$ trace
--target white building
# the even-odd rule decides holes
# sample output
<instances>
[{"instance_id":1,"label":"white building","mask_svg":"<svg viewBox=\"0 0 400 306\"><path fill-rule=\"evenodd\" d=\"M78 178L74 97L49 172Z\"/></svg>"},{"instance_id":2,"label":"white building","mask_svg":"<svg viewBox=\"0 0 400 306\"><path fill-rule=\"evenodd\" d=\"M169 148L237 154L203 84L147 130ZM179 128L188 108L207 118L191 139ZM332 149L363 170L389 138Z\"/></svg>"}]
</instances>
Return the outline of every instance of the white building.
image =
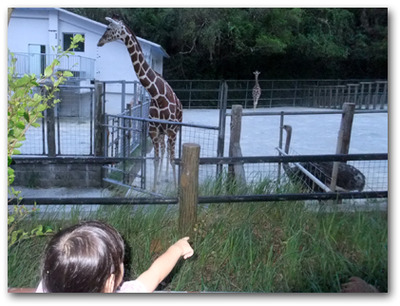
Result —
<instances>
[{"instance_id":1,"label":"white building","mask_svg":"<svg viewBox=\"0 0 400 306\"><path fill-rule=\"evenodd\" d=\"M74 50L74 55L62 59L58 69L71 71L75 75L67 81L69 85L92 86L93 80L104 81L119 81L132 82L138 80L125 45L122 41L117 41L107 44L102 47L97 47L97 43L105 31L107 26L103 24L60 8L14 8L11 17L8 28L8 48L17 58L16 70L20 75L35 73L38 77L53 60L59 46L64 50L69 47L72 35L81 34L86 41ZM136 88L133 84L127 84L125 90L120 83L113 84L107 84L107 88L106 105L106 111L110 113L119 113L124 106L135 96ZM91 97L85 97L81 94L88 94L88 90L80 89L79 96L67 94L63 97L60 111L63 116L87 116L83 114L88 112L89 107L87 100ZM137 37L142 48L146 61L161 75L163 71L163 59L168 56L164 49L159 45L150 41ZM121 91L127 95L120 96Z\"/></svg>"},{"instance_id":2,"label":"white building","mask_svg":"<svg viewBox=\"0 0 400 306\"><path fill-rule=\"evenodd\" d=\"M68 69L74 72L74 76L83 80L94 80L107 81L118 80L133 81L137 80L129 55L124 44L120 41L107 44L102 47L97 47L97 42L106 30L106 25L59 8L14 8L8 27L8 49L15 54L18 60L18 71L22 73L40 73L47 64L51 63L58 46L65 48L69 47L71 37L75 34L82 34L86 41L75 50L75 56L70 57L69 61L63 61L60 69ZM160 45L138 37L139 41L147 61L158 73L163 74L163 58L169 56Z\"/></svg>"}]
</instances>

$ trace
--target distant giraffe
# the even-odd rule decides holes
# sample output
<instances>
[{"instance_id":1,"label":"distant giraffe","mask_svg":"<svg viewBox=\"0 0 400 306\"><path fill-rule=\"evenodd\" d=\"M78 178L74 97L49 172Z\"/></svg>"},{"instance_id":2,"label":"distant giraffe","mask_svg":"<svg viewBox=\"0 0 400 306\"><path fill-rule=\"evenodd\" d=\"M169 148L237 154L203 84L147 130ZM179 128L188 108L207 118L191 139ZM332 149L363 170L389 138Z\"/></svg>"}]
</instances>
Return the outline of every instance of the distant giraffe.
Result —
<instances>
[{"instance_id":1,"label":"distant giraffe","mask_svg":"<svg viewBox=\"0 0 400 306\"><path fill-rule=\"evenodd\" d=\"M165 120L175 122L182 122L182 104L168 83L158 73L154 71L146 61L138 40L134 34L116 15L111 18L105 17L109 24L105 32L98 42L98 46L102 46L107 43L118 40L123 41L127 48L135 71L140 82L152 97L148 116L152 119ZM171 125L164 123L149 122L149 134L152 140L154 148L154 179L153 190L155 190L159 173L162 167L162 162L165 150L164 136L167 135L168 146L167 150L169 158L173 171L174 182L176 187L176 173L174 164L176 139L179 128L179 125ZM160 162L159 151L161 148L161 164ZM167 165L167 173L168 171L168 163Z\"/></svg>"},{"instance_id":2,"label":"distant giraffe","mask_svg":"<svg viewBox=\"0 0 400 306\"><path fill-rule=\"evenodd\" d=\"M258 101L261 95L261 87L259 86L258 79L258 75L261 73L258 71L253 72L253 73L255 76L255 84L253 88L252 94L253 98L253 102L254 110L257 107Z\"/></svg>"}]
</instances>

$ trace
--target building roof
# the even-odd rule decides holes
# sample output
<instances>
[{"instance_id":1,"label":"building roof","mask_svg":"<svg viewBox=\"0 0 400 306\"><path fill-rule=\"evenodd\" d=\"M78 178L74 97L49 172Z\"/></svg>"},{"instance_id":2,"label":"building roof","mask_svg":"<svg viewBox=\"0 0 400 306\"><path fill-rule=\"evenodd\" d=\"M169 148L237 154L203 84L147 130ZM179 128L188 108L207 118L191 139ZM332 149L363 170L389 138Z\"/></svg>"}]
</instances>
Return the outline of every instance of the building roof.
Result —
<instances>
[{"instance_id":1,"label":"building roof","mask_svg":"<svg viewBox=\"0 0 400 306\"><path fill-rule=\"evenodd\" d=\"M76 14L67 10L59 8L36 8L30 7L28 8L16 8L14 9L21 10L31 10L29 11L36 10L55 10L67 16L89 23L92 27L96 29L96 32L99 32L100 35L104 32L107 26L107 25L104 24L93 20L83 16ZM161 54L164 57L169 58L169 56L162 46L158 44L140 37L136 37L140 43L144 43L150 46L151 47L151 51L157 53Z\"/></svg>"}]
</instances>

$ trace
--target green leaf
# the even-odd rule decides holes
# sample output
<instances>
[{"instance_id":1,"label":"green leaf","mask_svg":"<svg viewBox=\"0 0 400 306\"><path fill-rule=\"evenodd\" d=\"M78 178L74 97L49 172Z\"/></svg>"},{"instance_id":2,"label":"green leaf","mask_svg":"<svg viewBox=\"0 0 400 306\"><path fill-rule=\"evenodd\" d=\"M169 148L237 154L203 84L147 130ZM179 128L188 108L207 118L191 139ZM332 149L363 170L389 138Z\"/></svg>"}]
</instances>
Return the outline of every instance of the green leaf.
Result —
<instances>
[{"instance_id":1,"label":"green leaf","mask_svg":"<svg viewBox=\"0 0 400 306\"><path fill-rule=\"evenodd\" d=\"M20 121L16 123L16 127L21 129L25 129L25 124L22 122Z\"/></svg>"},{"instance_id":2,"label":"green leaf","mask_svg":"<svg viewBox=\"0 0 400 306\"><path fill-rule=\"evenodd\" d=\"M53 73L53 66L49 66L45 68L44 74L45 78L46 78L50 77Z\"/></svg>"},{"instance_id":3,"label":"green leaf","mask_svg":"<svg viewBox=\"0 0 400 306\"><path fill-rule=\"evenodd\" d=\"M8 216L8 225L12 224L15 220L15 217L13 216Z\"/></svg>"},{"instance_id":4,"label":"green leaf","mask_svg":"<svg viewBox=\"0 0 400 306\"><path fill-rule=\"evenodd\" d=\"M30 83L30 79L31 80L29 76L27 75L25 75L21 78L16 80L14 85L16 86L14 87L22 87Z\"/></svg>"},{"instance_id":5,"label":"green leaf","mask_svg":"<svg viewBox=\"0 0 400 306\"><path fill-rule=\"evenodd\" d=\"M28 112L26 110L23 115L24 118L28 123L30 119L30 116Z\"/></svg>"},{"instance_id":6,"label":"green leaf","mask_svg":"<svg viewBox=\"0 0 400 306\"><path fill-rule=\"evenodd\" d=\"M40 112L44 111L46 109L46 105L42 104L39 104L37 107L37 111Z\"/></svg>"},{"instance_id":7,"label":"green leaf","mask_svg":"<svg viewBox=\"0 0 400 306\"><path fill-rule=\"evenodd\" d=\"M73 76L72 72L68 71L64 71L63 74L64 77L73 77Z\"/></svg>"},{"instance_id":8,"label":"green leaf","mask_svg":"<svg viewBox=\"0 0 400 306\"><path fill-rule=\"evenodd\" d=\"M16 243L18 239L18 236L21 234L23 234L23 231L21 230L16 230L18 231L13 231L11 235L11 245Z\"/></svg>"}]
</instances>

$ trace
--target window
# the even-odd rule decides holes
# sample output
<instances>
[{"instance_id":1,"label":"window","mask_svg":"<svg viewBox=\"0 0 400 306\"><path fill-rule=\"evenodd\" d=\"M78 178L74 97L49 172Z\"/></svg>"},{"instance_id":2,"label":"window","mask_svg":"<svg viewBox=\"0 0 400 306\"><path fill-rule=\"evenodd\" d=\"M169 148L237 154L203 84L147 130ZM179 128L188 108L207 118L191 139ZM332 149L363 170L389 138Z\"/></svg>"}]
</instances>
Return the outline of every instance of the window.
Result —
<instances>
[{"instance_id":1,"label":"window","mask_svg":"<svg viewBox=\"0 0 400 306\"><path fill-rule=\"evenodd\" d=\"M73 36L78 33L63 33L63 49L64 51L68 49L71 43ZM80 42L77 47L78 48L74 48L72 51L80 52L84 52L84 42ZM83 38L85 38L84 34L79 33L80 34L81 34Z\"/></svg>"}]
</instances>

